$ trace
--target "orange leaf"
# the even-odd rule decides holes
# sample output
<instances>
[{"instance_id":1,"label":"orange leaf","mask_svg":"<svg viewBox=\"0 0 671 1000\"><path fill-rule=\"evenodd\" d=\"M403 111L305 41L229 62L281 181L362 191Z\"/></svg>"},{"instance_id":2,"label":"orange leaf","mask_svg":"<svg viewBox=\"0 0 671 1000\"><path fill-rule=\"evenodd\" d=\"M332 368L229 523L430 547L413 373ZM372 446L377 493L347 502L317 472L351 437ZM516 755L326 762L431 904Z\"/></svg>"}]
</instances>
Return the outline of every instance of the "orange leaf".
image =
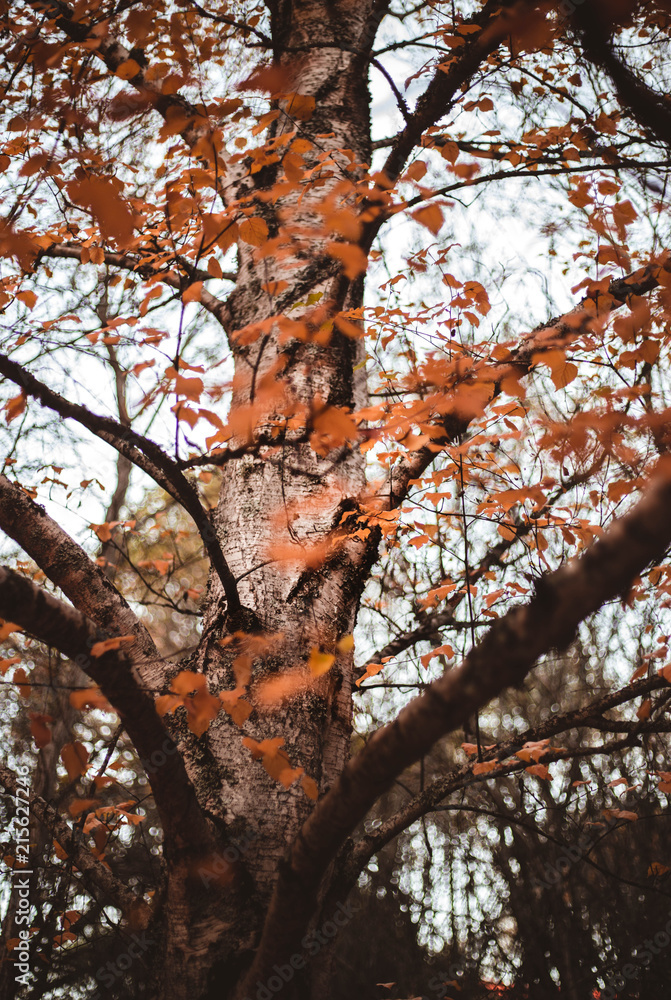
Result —
<instances>
[{"instance_id":1,"label":"orange leaf","mask_svg":"<svg viewBox=\"0 0 671 1000\"><path fill-rule=\"evenodd\" d=\"M204 388L202 379L195 377L186 377L180 374L176 374L174 391L177 395L185 397L195 402L199 401Z\"/></svg>"},{"instance_id":2,"label":"orange leaf","mask_svg":"<svg viewBox=\"0 0 671 1000\"><path fill-rule=\"evenodd\" d=\"M324 216L324 220L327 230L338 234L347 240L356 241L360 238L362 231L362 224L357 214L353 209L345 208L327 211Z\"/></svg>"},{"instance_id":3,"label":"orange leaf","mask_svg":"<svg viewBox=\"0 0 671 1000\"><path fill-rule=\"evenodd\" d=\"M73 691L70 695L70 703L76 709L81 710L85 708L93 708L108 712L114 711L105 697L97 686L89 688Z\"/></svg>"},{"instance_id":4,"label":"orange leaf","mask_svg":"<svg viewBox=\"0 0 671 1000\"><path fill-rule=\"evenodd\" d=\"M100 657L109 651L119 649L124 643L129 645L135 642L135 635L124 635L126 636L116 637L100 641L94 644L91 649L91 655L96 658Z\"/></svg>"},{"instance_id":5,"label":"orange leaf","mask_svg":"<svg viewBox=\"0 0 671 1000\"><path fill-rule=\"evenodd\" d=\"M345 409L331 405L325 409L314 418L313 425L316 433L323 436L330 445L335 446L348 440L356 440L360 434L352 417Z\"/></svg>"},{"instance_id":6,"label":"orange leaf","mask_svg":"<svg viewBox=\"0 0 671 1000\"><path fill-rule=\"evenodd\" d=\"M354 647L354 638L352 634L345 634L337 643L337 647L338 651L345 654L353 651Z\"/></svg>"},{"instance_id":7,"label":"orange leaf","mask_svg":"<svg viewBox=\"0 0 671 1000\"><path fill-rule=\"evenodd\" d=\"M254 698L261 708L268 709L283 703L306 691L312 683L310 678L303 669L298 668L268 677L257 684L254 691Z\"/></svg>"},{"instance_id":8,"label":"orange leaf","mask_svg":"<svg viewBox=\"0 0 671 1000\"><path fill-rule=\"evenodd\" d=\"M111 540L112 536L112 529L120 523L119 521L113 521L100 524L92 523L88 525L96 534L101 542L105 543Z\"/></svg>"},{"instance_id":9,"label":"orange leaf","mask_svg":"<svg viewBox=\"0 0 671 1000\"><path fill-rule=\"evenodd\" d=\"M608 818L612 817L625 820L630 822L634 822L638 820L638 815L632 811L626 810L615 809L611 810L604 810L604 814Z\"/></svg>"},{"instance_id":10,"label":"orange leaf","mask_svg":"<svg viewBox=\"0 0 671 1000\"><path fill-rule=\"evenodd\" d=\"M427 667L432 660L437 657L442 655L450 659L454 656L454 649L450 645L446 644L433 649L429 653L421 655L420 660L423 667Z\"/></svg>"},{"instance_id":11,"label":"orange leaf","mask_svg":"<svg viewBox=\"0 0 671 1000\"><path fill-rule=\"evenodd\" d=\"M0 619L0 641L4 641L11 634L18 631L23 631L22 627L10 622Z\"/></svg>"},{"instance_id":12,"label":"orange leaf","mask_svg":"<svg viewBox=\"0 0 671 1000\"><path fill-rule=\"evenodd\" d=\"M329 242L326 246L326 252L331 256L339 260L343 263L343 271L346 277L354 279L367 270L368 264L368 257L358 245L352 243L334 242Z\"/></svg>"},{"instance_id":13,"label":"orange leaf","mask_svg":"<svg viewBox=\"0 0 671 1000\"><path fill-rule=\"evenodd\" d=\"M308 663L308 667L313 676L317 677L329 671L335 660L335 655L320 651L318 647L312 647Z\"/></svg>"},{"instance_id":14,"label":"orange leaf","mask_svg":"<svg viewBox=\"0 0 671 1000\"><path fill-rule=\"evenodd\" d=\"M636 713L638 719L642 721L647 720L650 716L652 707L652 703L650 699L645 699L639 708Z\"/></svg>"},{"instance_id":15,"label":"orange leaf","mask_svg":"<svg viewBox=\"0 0 671 1000\"><path fill-rule=\"evenodd\" d=\"M274 280L262 283L261 287L263 291L272 296L276 296L280 294L290 286L286 280Z\"/></svg>"},{"instance_id":16,"label":"orange leaf","mask_svg":"<svg viewBox=\"0 0 671 1000\"><path fill-rule=\"evenodd\" d=\"M47 723L53 721L53 716L30 712L30 730L37 747L41 749L47 746L52 741L52 735Z\"/></svg>"},{"instance_id":17,"label":"orange leaf","mask_svg":"<svg viewBox=\"0 0 671 1000\"><path fill-rule=\"evenodd\" d=\"M206 678L203 674L187 671L182 671L171 681L171 689L178 696L187 712L187 723L190 730L199 736L205 732L213 719L217 716L222 704L220 698L209 693ZM171 696L167 695L157 699L157 710L161 715L168 711L173 711L179 706L179 701L163 711L159 708L159 701L162 707Z\"/></svg>"},{"instance_id":18,"label":"orange leaf","mask_svg":"<svg viewBox=\"0 0 671 1000\"><path fill-rule=\"evenodd\" d=\"M531 760L539 761L542 756L550 751L549 744L549 739L534 742L533 741L525 743L523 747L515 755L521 760L527 762Z\"/></svg>"},{"instance_id":19,"label":"orange leaf","mask_svg":"<svg viewBox=\"0 0 671 1000\"><path fill-rule=\"evenodd\" d=\"M365 672L361 677L357 679L356 684L357 687L361 685L364 681L370 677L376 676L379 673L384 669L384 664L370 663L366 665Z\"/></svg>"},{"instance_id":20,"label":"orange leaf","mask_svg":"<svg viewBox=\"0 0 671 1000\"><path fill-rule=\"evenodd\" d=\"M28 676L26 672L23 668L19 668L13 673L12 683L17 685L19 687L19 691L22 697L29 698L31 694L31 686L28 680Z\"/></svg>"},{"instance_id":21,"label":"orange leaf","mask_svg":"<svg viewBox=\"0 0 671 1000\"><path fill-rule=\"evenodd\" d=\"M129 58L120 64L116 70L115 75L122 80L130 80L140 72L141 67L135 59Z\"/></svg>"},{"instance_id":22,"label":"orange leaf","mask_svg":"<svg viewBox=\"0 0 671 1000\"><path fill-rule=\"evenodd\" d=\"M199 302L201 298L201 294L203 287L203 281L196 281L190 285L182 294L182 301L186 304L193 302Z\"/></svg>"},{"instance_id":23,"label":"orange leaf","mask_svg":"<svg viewBox=\"0 0 671 1000\"><path fill-rule=\"evenodd\" d=\"M160 575L167 575L170 571L172 567L172 560L164 559L166 560L155 559L151 561L153 566Z\"/></svg>"},{"instance_id":24,"label":"orange leaf","mask_svg":"<svg viewBox=\"0 0 671 1000\"><path fill-rule=\"evenodd\" d=\"M206 679L204 675L196 672L183 670L178 673L171 683L171 690L183 697L190 695L203 688L206 684Z\"/></svg>"},{"instance_id":25,"label":"orange leaf","mask_svg":"<svg viewBox=\"0 0 671 1000\"><path fill-rule=\"evenodd\" d=\"M288 95L284 108L285 112L291 117L303 121L309 120L312 116L315 110L316 102L314 97L295 93L296 94Z\"/></svg>"},{"instance_id":26,"label":"orange leaf","mask_svg":"<svg viewBox=\"0 0 671 1000\"><path fill-rule=\"evenodd\" d=\"M85 812L89 811L98 804L95 799L76 799L69 805L68 809L73 819Z\"/></svg>"},{"instance_id":27,"label":"orange leaf","mask_svg":"<svg viewBox=\"0 0 671 1000\"><path fill-rule=\"evenodd\" d=\"M242 726L253 710L253 706L236 691L225 691L219 693L219 697L225 710L231 717L237 726Z\"/></svg>"},{"instance_id":28,"label":"orange leaf","mask_svg":"<svg viewBox=\"0 0 671 1000\"><path fill-rule=\"evenodd\" d=\"M135 223L135 217L128 204L120 195L124 185L116 178L106 177L90 177L70 182L67 186L67 192L72 201L90 210L97 222L103 235L121 244L127 244L132 241Z\"/></svg>"},{"instance_id":29,"label":"orange leaf","mask_svg":"<svg viewBox=\"0 0 671 1000\"><path fill-rule=\"evenodd\" d=\"M10 667L20 662L21 662L21 658L18 656L8 658L4 659L0 659L0 675L4 676L4 675Z\"/></svg>"},{"instance_id":30,"label":"orange leaf","mask_svg":"<svg viewBox=\"0 0 671 1000\"><path fill-rule=\"evenodd\" d=\"M31 310L33 309L37 301L37 295L31 290L23 290L17 293L16 298L27 306Z\"/></svg>"},{"instance_id":31,"label":"orange leaf","mask_svg":"<svg viewBox=\"0 0 671 1000\"><path fill-rule=\"evenodd\" d=\"M63 745L61 752L61 759L66 769L70 781L73 781L85 773L88 761L88 752L81 742L77 741Z\"/></svg>"},{"instance_id":32,"label":"orange leaf","mask_svg":"<svg viewBox=\"0 0 671 1000\"><path fill-rule=\"evenodd\" d=\"M443 214L440 208L437 204L431 204L420 208L412 214L414 219L426 227L436 236L442 227L444 220Z\"/></svg>"},{"instance_id":33,"label":"orange leaf","mask_svg":"<svg viewBox=\"0 0 671 1000\"><path fill-rule=\"evenodd\" d=\"M550 775L548 767L546 765L538 764L528 766L525 770L535 776L542 779L548 780L552 780L552 776Z\"/></svg>"},{"instance_id":34,"label":"orange leaf","mask_svg":"<svg viewBox=\"0 0 671 1000\"><path fill-rule=\"evenodd\" d=\"M667 794L671 794L671 772L659 771L655 772L660 779L659 790Z\"/></svg>"},{"instance_id":35,"label":"orange leaf","mask_svg":"<svg viewBox=\"0 0 671 1000\"><path fill-rule=\"evenodd\" d=\"M66 851L62 848L58 841L54 840L53 843L54 852L57 858L62 861L67 859L68 855Z\"/></svg>"},{"instance_id":36,"label":"orange leaf","mask_svg":"<svg viewBox=\"0 0 671 1000\"><path fill-rule=\"evenodd\" d=\"M473 773L476 775L488 773L496 769L499 765L499 760L492 760L490 761L475 763L473 766Z\"/></svg>"},{"instance_id":37,"label":"orange leaf","mask_svg":"<svg viewBox=\"0 0 671 1000\"><path fill-rule=\"evenodd\" d=\"M303 774L303 768L292 768L288 757L285 751L281 749L285 738L279 737L258 742L246 736L242 742L252 753L254 759L262 759L262 764L269 775L287 788L299 777Z\"/></svg>"},{"instance_id":38,"label":"orange leaf","mask_svg":"<svg viewBox=\"0 0 671 1000\"><path fill-rule=\"evenodd\" d=\"M4 405L5 415L7 424L23 413L26 407L26 395L22 392L16 396L7 401Z\"/></svg>"},{"instance_id":39,"label":"orange leaf","mask_svg":"<svg viewBox=\"0 0 671 1000\"><path fill-rule=\"evenodd\" d=\"M242 241L248 244L259 247L263 245L269 237L269 231L266 222L260 217L255 216L242 220L239 225L239 235Z\"/></svg>"},{"instance_id":40,"label":"orange leaf","mask_svg":"<svg viewBox=\"0 0 671 1000\"><path fill-rule=\"evenodd\" d=\"M319 798L319 790L317 785L313 778L305 774L301 777L301 785L307 797L315 801Z\"/></svg>"},{"instance_id":41,"label":"orange leaf","mask_svg":"<svg viewBox=\"0 0 671 1000\"><path fill-rule=\"evenodd\" d=\"M459 154L459 148L456 142L452 141L446 141L441 147L441 156L453 164L457 161Z\"/></svg>"},{"instance_id":42,"label":"orange leaf","mask_svg":"<svg viewBox=\"0 0 671 1000\"><path fill-rule=\"evenodd\" d=\"M223 279L223 271L219 262L215 257L210 257L208 261L207 269L209 274L216 279Z\"/></svg>"},{"instance_id":43,"label":"orange leaf","mask_svg":"<svg viewBox=\"0 0 671 1000\"><path fill-rule=\"evenodd\" d=\"M180 696L173 694L168 694L157 697L155 701L155 707L158 714L162 717L167 714L174 712L176 708L183 704L183 700Z\"/></svg>"}]
</instances>

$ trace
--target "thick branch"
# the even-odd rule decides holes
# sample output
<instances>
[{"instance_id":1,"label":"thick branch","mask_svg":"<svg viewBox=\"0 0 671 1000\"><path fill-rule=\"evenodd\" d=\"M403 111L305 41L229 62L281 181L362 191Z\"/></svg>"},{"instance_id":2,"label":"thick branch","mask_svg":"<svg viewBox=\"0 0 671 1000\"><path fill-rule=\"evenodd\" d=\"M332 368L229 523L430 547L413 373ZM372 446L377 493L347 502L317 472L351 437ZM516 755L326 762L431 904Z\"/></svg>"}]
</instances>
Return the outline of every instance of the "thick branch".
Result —
<instances>
[{"instance_id":1,"label":"thick branch","mask_svg":"<svg viewBox=\"0 0 671 1000\"><path fill-rule=\"evenodd\" d=\"M0 373L21 387L23 391L63 417L73 419L117 450L145 472L186 510L195 522L213 566L221 581L227 601L229 614L234 615L240 610L240 602L235 579L225 559L215 530L194 488L184 476L176 464L152 441L110 418L97 415L80 405L72 403L50 389L7 356L0 354Z\"/></svg>"},{"instance_id":2,"label":"thick branch","mask_svg":"<svg viewBox=\"0 0 671 1000\"><path fill-rule=\"evenodd\" d=\"M486 57L496 50L510 29L510 21L502 12L503 3L490 0L474 17L463 21L463 27L478 27L480 31L463 36L464 42L453 62L446 70L438 66L427 88L418 101L404 128L395 139L382 170L392 185L397 180L409 155L419 142L425 130L447 114L460 94L462 85L468 82Z\"/></svg>"},{"instance_id":3,"label":"thick branch","mask_svg":"<svg viewBox=\"0 0 671 1000\"><path fill-rule=\"evenodd\" d=\"M634 580L650 563L662 559L671 541L671 466L663 461L659 475L642 500L583 555L539 581L537 592L529 603L516 608L497 621L459 667L445 674L403 709L395 721L374 734L364 749L348 763L338 780L316 806L290 850L276 887L256 957L239 996L249 995L269 975L274 962L282 961L296 949L314 910L320 882L342 842L394 780L396 776L427 753L439 738L459 727L506 687L520 684L538 658L553 648L565 649L572 640L580 622L610 600L626 593Z\"/></svg>"},{"instance_id":4,"label":"thick branch","mask_svg":"<svg viewBox=\"0 0 671 1000\"><path fill-rule=\"evenodd\" d=\"M616 88L619 99L624 106L647 132L671 148L671 108L665 95L653 91L615 52L612 40L612 5L608 3L588 3L573 8L572 21L578 32L586 57L609 74Z\"/></svg>"},{"instance_id":5,"label":"thick branch","mask_svg":"<svg viewBox=\"0 0 671 1000\"><path fill-rule=\"evenodd\" d=\"M151 771L152 789L165 834L167 856L188 848L198 852L211 848L211 834L198 804L194 789L187 775L181 756L158 716L152 699L139 684L130 658L118 650L111 650L98 657L92 655L91 650L94 644L108 637L100 631L80 612L59 601L16 572L0 566L0 613L2 617L20 626L41 641L72 659L94 680L117 711L141 759L148 765L154 753L160 753L163 763Z\"/></svg>"},{"instance_id":6,"label":"thick branch","mask_svg":"<svg viewBox=\"0 0 671 1000\"><path fill-rule=\"evenodd\" d=\"M536 742L554 737L572 729L587 728L603 732L624 733L632 735L642 732L667 731L666 722L647 722L605 719L604 713L659 689L668 688L668 683L659 675L632 683L593 702L582 708L548 720L500 743L491 750L483 752L483 760L505 760L511 757L528 742ZM357 876L371 857L400 833L436 807L444 798L463 787L465 780L473 777L471 761L458 770L435 780L426 788L408 801L397 813L387 819L371 834L365 835L354 846L342 865L341 874L348 882ZM543 756L542 763L549 763L550 757Z\"/></svg>"},{"instance_id":7,"label":"thick branch","mask_svg":"<svg viewBox=\"0 0 671 1000\"><path fill-rule=\"evenodd\" d=\"M78 609L110 635L134 635L133 658L135 665L141 668L144 662L155 663L159 655L150 634L99 566L92 561L85 552L47 513L43 507L34 502L20 486L0 475L0 528L19 545Z\"/></svg>"},{"instance_id":8,"label":"thick branch","mask_svg":"<svg viewBox=\"0 0 671 1000\"><path fill-rule=\"evenodd\" d=\"M171 271L156 267L138 255L105 251L103 257L104 263L108 266L130 271L137 274L144 279L159 277L164 284L176 289L182 289L185 283ZM77 245L61 244L54 244L46 249L40 250L38 257L38 261L42 258L53 258L72 259L81 261L82 247ZM179 260L181 264L187 268L187 276L189 282L213 280L209 272L200 268L188 267L186 262ZM234 272L223 272L222 278L234 282L237 276Z\"/></svg>"}]
</instances>

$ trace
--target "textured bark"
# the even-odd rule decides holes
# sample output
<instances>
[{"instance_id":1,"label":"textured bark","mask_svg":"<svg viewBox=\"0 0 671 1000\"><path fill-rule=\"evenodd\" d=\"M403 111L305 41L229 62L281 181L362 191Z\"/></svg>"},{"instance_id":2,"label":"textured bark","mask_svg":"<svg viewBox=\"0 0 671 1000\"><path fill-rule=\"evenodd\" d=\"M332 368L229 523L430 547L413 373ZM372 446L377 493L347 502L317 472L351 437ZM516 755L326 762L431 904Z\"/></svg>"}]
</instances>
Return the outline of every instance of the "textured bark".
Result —
<instances>
[{"instance_id":1,"label":"textured bark","mask_svg":"<svg viewBox=\"0 0 671 1000\"><path fill-rule=\"evenodd\" d=\"M254 999L276 965L288 961L320 907L328 918L373 852L458 785L454 775L426 791L335 865L341 844L397 775L427 752L437 739L463 723L507 685L519 683L544 651L567 645L581 619L618 594L671 542L671 488L665 475L636 509L582 557L542 582L532 600L497 622L461 666L438 680L349 761L354 670L351 653L338 651L338 641L351 633L377 541L354 538L348 523L366 494L364 457L349 445L321 454L308 439L315 419L327 406L355 410L366 404L362 342L334 329L328 338L319 332L339 311L363 305L363 276L348 281L327 244L338 235L326 232L321 207L335 192L352 206L371 154L367 73L375 33L386 6L374 0L270 0L271 39L255 31L284 73L282 90L316 99L313 116L296 122L285 104L269 135L276 139L293 130L314 143L305 165L317 169L319 155L333 154L315 186L281 186L281 166L272 162L253 172L249 161L229 162L216 190L228 206L261 216L282 251L269 258L241 239L234 290L225 302L203 288L199 302L219 323L235 358L231 423L238 431L227 444L221 493L215 511L206 511L181 462L132 429L124 407L115 421L62 398L8 357L0 354L0 373L64 419L74 420L119 452L119 485L107 517L117 519L132 462L168 492L192 516L213 565L203 612L203 636L193 656L178 665L160 662L152 638L104 573L22 489L0 476L0 527L23 547L75 607L59 602L19 575L0 568L0 613L81 664L116 707L147 771L164 828L166 873L149 920L156 943L151 1000ZM445 71L439 67L391 146L379 184L362 203L358 248L367 252L387 216L387 188L396 182L427 129L446 114L508 32L538 4L490 0L466 24L463 46ZM240 658L249 657L251 701L260 681L306 665L314 648L337 655L334 666L304 693L269 710L260 705L241 725L223 710L200 737L189 730L183 713L159 719L152 700L181 669L203 673L213 693L236 688ZM539 354L568 344L594 320L593 297L569 314L534 331L501 361L473 365L473 378L490 386L490 400L533 369ZM387 508L398 507L443 445L465 434L475 416L457 405L458 381L444 390L443 438L397 462L377 498ZM73 42L86 44L111 75L133 56L106 24L98 23L93 41L84 4L75 12L59 0L31 4ZM178 94L165 95L158 80L137 62L138 72L127 83L164 119L177 110L189 119L179 135L195 158L210 126L200 110ZM321 798L316 807L300 781L285 787L254 758L242 737L260 741L282 738L289 762L316 782ZM125 912L137 909L136 897L71 838L70 849L85 882ZM598 301L600 315L658 285L658 272L646 269L614 284ZM328 998L328 956L325 950L311 979L296 977L280 991L283 998ZM226 884L209 883L202 874L230 841L245 844ZM159 272L138 254L105 252L104 263L153 279ZM175 291L206 280L210 274L181 260L162 280ZM447 621L444 610L381 652L389 656L428 636ZM136 637L130 653L89 654L92 642L121 633ZM37 794L32 805L38 819L67 839L66 825ZM81 248L67 243L41 248L38 258L81 259ZM479 572L499 558L503 548L492 548ZM0 768L0 782L12 790L12 776ZM265 289L282 280L282 292L273 298ZM617 66L595 54L617 80ZM252 419L254 440L243 429Z\"/></svg>"},{"instance_id":2,"label":"textured bark","mask_svg":"<svg viewBox=\"0 0 671 1000\"><path fill-rule=\"evenodd\" d=\"M238 587L242 606L252 611L260 629L279 634L271 654L254 662L254 680L307 662L312 646L334 652L336 641L353 630L363 576L346 549L337 550L319 569L307 569L299 563L271 562L270 544L292 546L298 551L329 541L345 510L355 505L365 486L362 454L346 449L320 458L300 434L279 432L270 446L227 463L214 523ZM326 405L356 408L364 404L363 387L353 370L363 356L361 344L336 332L327 346L287 339L279 325L263 325L282 308L261 291L261 282L282 278L289 283L281 302L291 304L321 293L323 303L337 297L334 261L322 255L330 234L323 232L323 218L316 210L341 178L335 173L298 203L298 189L266 205L261 196L277 180L275 169L268 168L239 188L237 195L258 198L272 237L282 225L312 231L306 247L295 247L274 271L258 264L253 247L241 243L237 285L228 303L228 327L235 356L233 412L255 404L263 408L263 392L276 381L282 383L283 404L309 415L317 397ZM322 2L280 4L273 12L273 38L288 76L286 90L317 96L315 115L300 128L303 136L329 135L316 141L319 151L351 149L357 163L370 162L368 92L364 82L372 12L368 4L335 3L326 16ZM245 821L258 836L245 859L262 904L267 903L283 853L309 812L312 803L298 785L286 791L257 764L250 766L250 751L241 744L239 728L222 712L203 739L211 766L203 768L201 747L187 754L187 766L203 801L233 829ZM292 765L303 768L324 789L337 778L347 758L351 721L352 656L339 654L335 667L317 689L286 707L246 724L244 732L258 740L282 735ZM229 667L231 656L216 643L226 628L226 601L218 580L212 578L204 620L204 639L194 662L210 676L213 689L236 685ZM354 282L342 306L352 308L362 304L363 282ZM243 344L235 331L258 330L251 345ZM295 128L293 121L279 118L276 135ZM338 151L333 156L344 167L350 162ZM268 409L268 427L273 414L274 399ZM259 419L263 435L264 410Z\"/></svg>"},{"instance_id":3,"label":"textured bark","mask_svg":"<svg viewBox=\"0 0 671 1000\"><path fill-rule=\"evenodd\" d=\"M105 574L53 519L18 486L0 475L0 528L20 545L50 579L82 613L111 635L134 635L134 663L143 681L158 690L162 668L155 645L144 625L140 622L123 597L109 581Z\"/></svg>"}]
</instances>

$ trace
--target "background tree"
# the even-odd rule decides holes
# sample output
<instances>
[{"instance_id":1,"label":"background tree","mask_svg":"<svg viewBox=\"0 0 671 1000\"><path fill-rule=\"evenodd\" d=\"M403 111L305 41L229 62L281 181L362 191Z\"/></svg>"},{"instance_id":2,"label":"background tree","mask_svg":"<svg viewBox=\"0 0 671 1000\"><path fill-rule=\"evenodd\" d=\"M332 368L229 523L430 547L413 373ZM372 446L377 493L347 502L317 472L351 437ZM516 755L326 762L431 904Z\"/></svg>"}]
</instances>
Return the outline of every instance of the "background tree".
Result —
<instances>
[{"instance_id":1,"label":"background tree","mask_svg":"<svg viewBox=\"0 0 671 1000\"><path fill-rule=\"evenodd\" d=\"M616 842L641 851L638 814L662 825L667 786L668 611L671 480L667 452L669 261L665 199L671 117L664 94L671 4L454 3L448 6L298 2L205 7L191 1L67 4L31 0L2 8L5 61L1 307L7 440L0 509L11 565L0 570L8 749L0 780L16 809L24 766L31 774L30 852L9 846L3 933L12 955L23 954L19 869L30 869L31 978L21 983L11 958L1 967L5 994L179 997L322 997L347 988L347 954L357 962L350 894L361 893L367 911L388 890L369 875L398 871L391 845L398 836L423 885L399 887L382 905L402 940L410 940L406 907L421 921L428 948L395 965L403 991L441 948L474 996L494 977L517 989L579 997L633 955L639 973L649 966L603 905L604 886L631 905L633 887L652 927L658 913L645 894L669 898L661 832L611 887ZM578 860L581 882L520 887L516 880L584 824L605 822L607 836L590 862ZM608 785L644 783L636 810L612 803ZM430 856L446 830L449 877L441 884ZM519 697L511 694L541 657L549 657ZM451 928L433 920L450 896ZM448 987L433 975L425 988L441 996ZM577 913L585 938L575 953ZM550 911L550 936L536 929Z\"/></svg>"}]
</instances>

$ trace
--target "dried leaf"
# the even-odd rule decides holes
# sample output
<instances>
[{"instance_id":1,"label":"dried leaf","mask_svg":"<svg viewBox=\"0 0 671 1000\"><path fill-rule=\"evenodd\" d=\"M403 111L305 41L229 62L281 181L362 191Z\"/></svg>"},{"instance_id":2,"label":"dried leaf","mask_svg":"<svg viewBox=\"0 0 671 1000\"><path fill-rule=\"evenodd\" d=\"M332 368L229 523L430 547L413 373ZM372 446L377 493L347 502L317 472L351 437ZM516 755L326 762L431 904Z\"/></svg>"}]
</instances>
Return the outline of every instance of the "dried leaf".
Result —
<instances>
[{"instance_id":1,"label":"dried leaf","mask_svg":"<svg viewBox=\"0 0 671 1000\"><path fill-rule=\"evenodd\" d=\"M414 219L427 228L435 235L438 234L444 222L443 212L437 204L430 204L420 208L412 213Z\"/></svg>"},{"instance_id":2,"label":"dried leaf","mask_svg":"<svg viewBox=\"0 0 671 1000\"><path fill-rule=\"evenodd\" d=\"M42 749L48 745L52 739L52 734L47 724L53 721L53 717L50 715L29 712L30 722L30 730L36 745L38 749Z\"/></svg>"},{"instance_id":3,"label":"dried leaf","mask_svg":"<svg viewBox=\"0 0 671 1000\"><path fill-rule=\"evenodd\" d=\"M241 221L238 226L240 239L244 242L257 247L263 246L269 236L269 231L265 220L259 217L250 217Z\"/></svg>"},{"instance_id":4,"label":"dried leaf","mask_svg":"<svg viewBox=\"0 0 671 1000\"><path fill-rule=\"evenodd\" d=\"M132 645L135 641L136 637L132 634L103 640L94 644L91 649L91 656L97 658L112 650L116 650L124 646Z\"/></svg>"},{"instance_id":5,"label":"dried leaf","mask_svg":"<svg viewBox=\"0 0 671 1000\"><path fill-rule=\"evenodd\" d=\"M73 781L80 777L86 771L88 760L88 752L81 742L76 741L64 745L61 751L61 759L67 771L69 780Z\"/></svg>"}]
</instances>

